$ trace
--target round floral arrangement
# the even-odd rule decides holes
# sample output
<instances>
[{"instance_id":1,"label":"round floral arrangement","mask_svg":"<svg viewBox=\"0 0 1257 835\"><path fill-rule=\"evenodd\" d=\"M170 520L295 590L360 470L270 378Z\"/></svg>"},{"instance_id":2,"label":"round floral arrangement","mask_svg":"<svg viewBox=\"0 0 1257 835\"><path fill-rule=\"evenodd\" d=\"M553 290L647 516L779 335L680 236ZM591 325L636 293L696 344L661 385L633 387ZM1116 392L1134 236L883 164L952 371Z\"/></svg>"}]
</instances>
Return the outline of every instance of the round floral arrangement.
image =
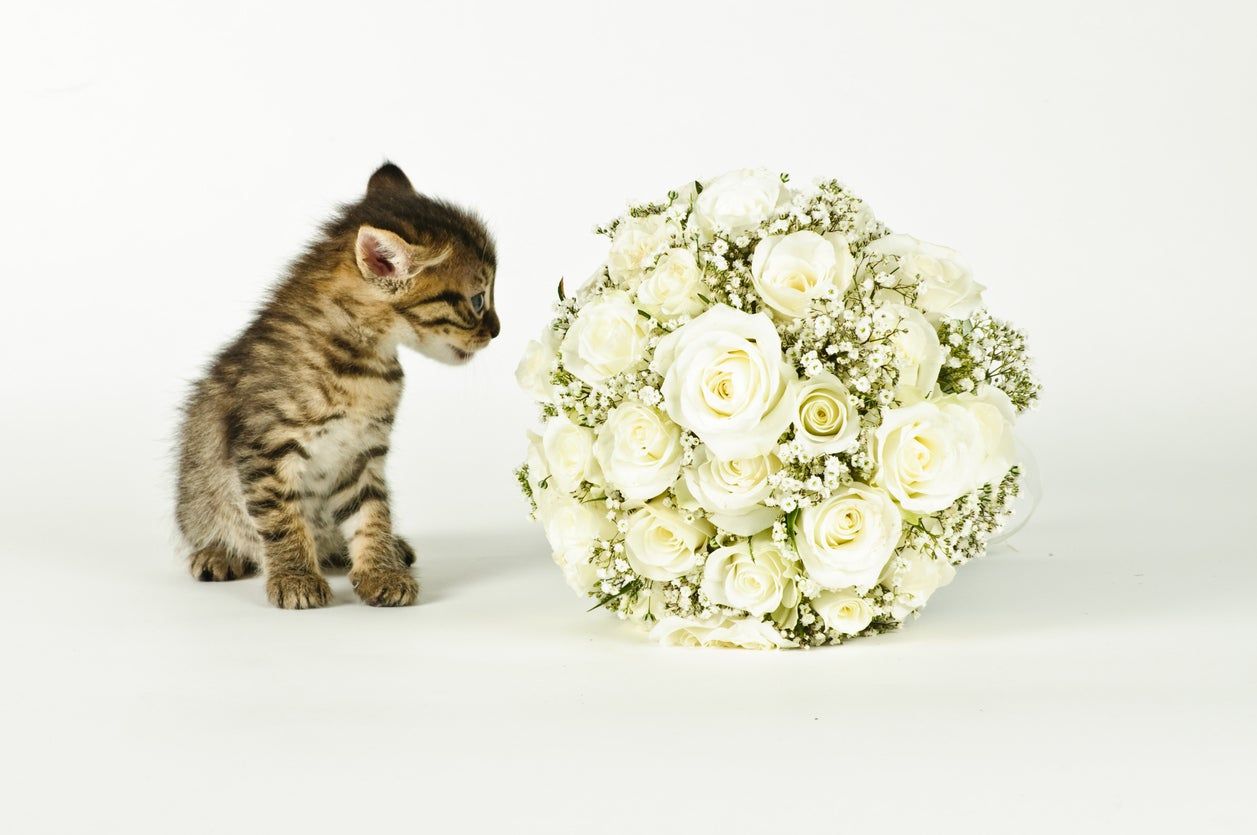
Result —
<instances>
[{"instance_id":1,"label":"round floral arrangement","mask_svg":"<svg viewBox=\"0 0 1257 835\"><path fill-rule=\"evenodd\" d=\"M770 648L823 645L896 628L953 578L956 567L984 552L987 539L1010 518L1020 479L1011 433L1016 417L1035 402L1040 387L1030 371L1023 334L985 311L981 286L954 251L887 230L860 200L834 180L796 191L785 175L742 169L670 192L661 202L631 206L627 214L596 230L611 239L606 263L571 296L560 283L554 318L526 351L516 373L521 386L539 401L542 430L529 435L529 452L517 478L571 587L620 617L643 624L662 643Z\"/></svg>"}]
</instances>

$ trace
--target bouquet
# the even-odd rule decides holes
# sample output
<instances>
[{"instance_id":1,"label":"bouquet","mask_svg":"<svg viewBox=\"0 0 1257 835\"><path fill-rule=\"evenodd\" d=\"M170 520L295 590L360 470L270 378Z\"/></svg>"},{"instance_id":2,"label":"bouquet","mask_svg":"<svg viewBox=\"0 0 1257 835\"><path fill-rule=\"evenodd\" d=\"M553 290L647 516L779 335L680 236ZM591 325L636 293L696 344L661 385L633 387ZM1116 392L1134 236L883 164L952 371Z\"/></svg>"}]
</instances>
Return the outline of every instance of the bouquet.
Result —
<instances>
[{"instance_id":1,"label":"bouquet","mask_svg":"<svg viewBox=\"0 0 1257 835\"><path fill-rule=\"evenodd\" d=\"M818 646L897 628L954 576L957 567L984 552L987 539L1009 519L1020 484L1012 431L1015 419L1039 397L1022 333L985 311L981 286L955 251L887 230L852 193L832 179L796 191L786 175L742 169L670 192L659 202L636 205L597 231L611 239L606 263L570 296L560 281L554 318L523 354L516 379L539 402L541 431L529 434L528 458L516 476L569 584L599 607L648 628L664 644L776 648Z\"/></svg>"}]
</instances>

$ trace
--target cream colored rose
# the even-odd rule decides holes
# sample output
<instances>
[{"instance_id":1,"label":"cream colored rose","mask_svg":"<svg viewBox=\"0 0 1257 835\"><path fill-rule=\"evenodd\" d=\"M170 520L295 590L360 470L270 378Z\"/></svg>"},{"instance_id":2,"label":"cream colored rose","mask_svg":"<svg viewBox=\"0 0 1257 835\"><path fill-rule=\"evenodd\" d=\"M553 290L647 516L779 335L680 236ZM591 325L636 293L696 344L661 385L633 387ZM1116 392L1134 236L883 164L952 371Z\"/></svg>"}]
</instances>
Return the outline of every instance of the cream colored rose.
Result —
<instances>
[{"instance_id":1,"label":"cream colored rose","mask_svg":"<svg viewBox=\"0 0 1257 835\"><path fill-rule=\"evenodd\" d=\"M878 577L897 545L902 531L902 516L886 491L860 483L853 483L821 503L801 510L796 522L795 545L811 579L826 589L858 588L866 589L877 583Z\"/></svg>"},{"instance_id":2,"label":"cream colored rose","mask_svg":"<svg viewBox=\"0 0 1257 835\"><path fill-rule=\"evenodd\" d=\"M543 332L539 340L529 340L515 372L517 382L522 389L539 401L549 403L554 402L554 391L551 378L557 367L558 334L554 329L547 327Z\"/></svg>"},{"instance_id":3,"label":"cream colored rose","mask_svg":"<svg viewBox=\"0 0 1257 835\"><path fill-rule=\"evenodd\" d=\"M653 215L641 218L626 217L615 229L607 262L608 272L612 279L618 283L630 287L634 286L659 255L669 247L673 237L679 233L679 228L665 216Z\"/></svg>"},{"instance_id":4,"label":"cream colored rose","mask_svg":"<svg viewBox=\"0 0 1257 835\"><path fill-rule=\"evenodd\" d=\"M551 547L554 561L563 569L569 584L580 594L588 593L596 583L596 571L588 564L592 548L597 539L609 540L616 535L615 526L607 519L605 502L583 502L553 490L545 490L537 495L538 516Z\"/></svg>"},{"instance_id":5,"label":"cream colored rose","mask_svg":"<svg viewBox=\"0 0 1257 835\"><path fill-rule=\"evenodd\" d=\"M824 592L811 600L811 604L828 629L846 635L856 635L869 626L873 617L873 608L869 601L852 588Z\"/></svg>"},{"instance_id":6,"label":"cream colored rose","mask_svg":"<svg viewBox=\"0 0 1257 835\"><path fill-rule=\"evenodd\" d=\"M601 485L603 480L593 453L594 433L588 428L574 424L564 415L560 414L547 422L542 439L542 449L550 476L550 485L563 492L570 493L578 489L583 481Z\"/></svg>"},{"instance_id":7,"label":"cream colored rose","mask_svg":"<svg viewBox=\"0 0 1257 835\"><path fill-rule=\"evenodd\" d=\"M803 382L796 397L795 437L799 444L814 455L831 454L849 450L857 443L860 429L859 413L849 391L835 375L824 372Z\"/></svg>"},{"instance_id":8,"label":"cream colored rose","mask_svg":"<svg viewBox=\"0 0 1257 835\"><path fill-rule=\"evenodd\" d=\"M637 573L652 580L671 580L687 574L697 566L700 552L706 545L708 537L714 532L709 524L697 519L693 522L687 522L681 513L658 502L652 502L635 512L630 519L625 539L627 560Z\"/></svg>"},{"instance_id":9,"label":"cream colored rose","mask_svg":"<svg viewBox=\"0 0 1257 835\"><path fill-rule=\"evenodd\" d=\"M637 288L636 297L639 306L656 317L667 320L683 316L697 316L706 306L699 297L703 287L703 273L691 251L675 247L662 255Z\"/></svg>"},{"instance_id":10,"label":"cream colored rose","mask_svg":"<svg viewBox=\"0 0 1257 835\"><path fill-rule=\"evenodd\" d=\"M908 235L896 234L877 239L865 248L866 255L890 255L898 258L900 274L918 279L920 283L917 300L918 306L934 319L943 316L951 318L965 318L971 315L981 303L981 294L985 288L974 280L971 272L956 252L948 248L918 240Z\"/></svg>"},{"instance_id":11,"label":"cream colored rose","mask_svg":"<svg viewBox=\"0 0 1257 835\"><path fill-rule=\"evenodd\" d=\"M955 575L955 567L945 560L931 558L912 548L906 548L888 564L881 580L882 584L896 592L896 600L892 607L892 615L901 621L915 610L923 607L937 589L950 583Z\"/></svg>"},{"instance_id":12,"label":"cream colored rose","mask_svg":"<svg viewBox=\"0 0 1257 835\"><path fill-rule=\"evenodd\" d=\"M874 436L875 484L883 487L905 510L919 514L931 513L945 508L975 488L985 449L978 421L966 407L952 401L927 401L886 411Z\"/></svg>"},{"instance_id":13,"label":"cream colored rose","mask_svg":"<svg viewBox=\"0 0 1257 835\"><path fill-rule=\"evenodd\" d=\"M618 490L630 501L646 501L665 491L678 477L681 465L680 428L655 408L633 401L626 401L610 413L598 432L594 453L606 482Z\"/></svg>"},{"instance_id":14,"label":"cream colored rose","mask_svg":"<svg viewBox=\"0 0 1257 835\"><path fill-rule=\"evenodd\" d=\"M898 402L906 405L916 403L930 396L936 386L944 358L944 353L935 328L919 310L903 304L894 304L891 309L899 318L898 328L889 340L893 354L892 363L898 372L898 379L895 395Z\"/></svg>"},{"instance_id":15,"label":"cream colored rose","mask_svg":"<svg viewBox=\"0 0 1257 835\"><path fill-rule=\"evenodd\" d=\"M676 423L694 432L718 458L726 459L755 457L772 449L793 418L797 376L792 366L783 360L780 339L769 317L763 313L747 314L719 304L661 339L650 367L664 376L662 391L667 412Z\"/></svg>"},{"instance_id":16,"label":"cream colored rose","mask_svg":"<svg viewBox=\"0 0 1257 835\"><path fill-rule=\"evenodd\" d=\"M627 618L640 623L649 620L656 623L668 615L666 613L665 584L653 582L644 582L624 611Z\"/></svg>"},{"instance_id":17,"label":"cream colored rose","mask_svg":"<svg viewBox=\"0 0 1257 835\"><path fill-rule=\"evenodd\" d=\"M777 509L765 507L762 503L770 494L769 476L781 469L781 463L773 453L752 457L724 460L715 458L702 446L695 451L694 465L684 471L684 485L695 506L702 508L708 518L722 529L741 536L750 536L770 526L781 513ZM677 497L684 499L686 493L682 492Z\"/></svg>"},{"instance_id":18,"label":"cream colored rose","mask_svg":"<svg viewBox=\"0 0 1257 835\"><path fill-rule=\"evenodd\" d=\"M526 434L528 444L525 461L528 471L529 487L533 490L534 498L542 487L542 483L547 481L550 474L549 467L544 453L542 436L530 430Z\"/></svg>"},{"instance_id":19,"label":"cream colored rose","mask_svg":"<svg viewBox=\"0 0 1257 835\"><path fill-rule=\"evenodd\" d=\"M776 649L794 647L797 643L783 636L770 624L756 617L736 618L716 616L706 619L685 618L673 616L665 618L658 623L651 632L651 637L661 644L671 646L739 648L752 649Z\"/></svg>"},{"instance_id":20,"label":"cream colored rose","mask_svg":"<svg viewBox=\"0 0 1257 835\"><path fill-rule=\"evenodd\" d=\"M970 412L978 424L982 440L983 453L974 482L974 487L1001 481L1015 462L1013 427L1016 411L1006 393L993 386L982 383L974 393L949 396L941 402L956 403Z\"/></svg>"},{"instance_id":21,"label":"cream colored rose","mask_svg":"<svg viewBox=\"0 0 1257 835\"><path fill-rule=\"evenodd\" d=\"M811 231L801 231L782 236L773 236L763 239L755 248L751 265L753 286L768 307L786 319L796 319L806 314L814 301L832 288L844 293L851 285L855 271L855 262L846 239L838 232L823 236Z\"/></svg>"},{"instance_id":22,"label":"cream colored rose","mask_svg":"<svg viewBox=\"0 0 1257 835\"><path fill-rule=\"evenodd\" d=\"M766 534L749 539L743 539L732 545L717 549L708 555L702 583L702 590L713 603L743 610L755 615L769 614L780 607L788 585L793 582L790 570L793 563Z\"/></svg>"},{"instance_id":23,"label":"cream colored rose","mask_svg":"<svg viewBox=\"0 0 1257 835\"><path fill-rule=\"evenodd\" d=\"M765 220L775 216L779 208L789 202L789 192L783 185L779 176L763 169L743 169L729 172L706 183L694 203L694 218L699 229L707 233L722 231L735 235L755 229Z\"/></svg>"},{"instance_id":24,"label":"cream colored rose","mask_svg":"<svg viewBox=\"0 0 1257 835\"><path fill-rule=\"evenodd\" d=\"M561 344L560 353L564 367L577 378L590 385L594 385L642 363L650 324L641 316L626 294L611 291L595 299L581 308Z\"/></svg>"}]
</instances>

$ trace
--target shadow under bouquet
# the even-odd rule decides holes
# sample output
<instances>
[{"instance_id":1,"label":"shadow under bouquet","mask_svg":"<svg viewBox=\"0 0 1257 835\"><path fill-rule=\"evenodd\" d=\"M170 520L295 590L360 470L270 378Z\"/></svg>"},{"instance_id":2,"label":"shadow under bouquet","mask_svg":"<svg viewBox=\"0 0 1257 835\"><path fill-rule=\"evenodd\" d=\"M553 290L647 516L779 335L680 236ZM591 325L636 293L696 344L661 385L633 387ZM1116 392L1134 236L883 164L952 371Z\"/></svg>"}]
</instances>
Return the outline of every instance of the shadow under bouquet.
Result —
<instances>
[{"instance_id":1,"label":"shadow under bouquet","mask_svg":"<svg viewBox=\"0 0 1257 835\"><path fill-rule=\"evenodd\" d=\"M982 287L955 251L891 232L836 180L796 191L786 176L760 170L739 170L676 190L657 203L638 205L597 231L611 239L607 260L582 287L568 295L561 282L553 319L524 353L516 379L539 403L542 431L532 434L518 480L569 584L599 607L643 626L662 643L759 648L817 646L896 628L953 578L956 567L984 552L988 538L1009 520L1021 483L1013 436L1014 421L1038 396L1022 333L990 315L982 305Z\"/></svg>"}]
</instances>

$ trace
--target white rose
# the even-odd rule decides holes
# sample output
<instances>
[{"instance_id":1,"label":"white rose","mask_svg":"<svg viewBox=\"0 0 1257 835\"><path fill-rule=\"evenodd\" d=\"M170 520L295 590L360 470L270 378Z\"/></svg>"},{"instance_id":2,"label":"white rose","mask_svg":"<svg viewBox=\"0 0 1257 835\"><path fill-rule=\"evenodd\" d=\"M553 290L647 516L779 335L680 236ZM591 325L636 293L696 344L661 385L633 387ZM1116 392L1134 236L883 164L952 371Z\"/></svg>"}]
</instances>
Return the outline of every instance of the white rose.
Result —
<instances>
[{"instance_id":1,"label":"white rose","mask_svg":"<svg viewBox=\"0 0 1257 835\"><path fill-rule=\"evenodd\" d=\"M651 367L664 376L662 390L666 410L676 423L694 432L721 459L755 457L772 449L793 418L797 376L792 366L783 361L779 336L767 314L747 314L719 304L659 341Z\"/></svg>"},{"instance_id":2,"label":"white rose","mask_svg":"<svg viewBox=\"0 0 1257 835\"><path fill-rule=\"evenodd\" d=\"M590 429L574 424L562 413L547 422L542 439L542 448L551 479L550 484L562 492L570 493L578 489L583 481L601 485L602 479L593 453L594 433Z\"/></svg>"},{"instance_id":3,"label":"white rose","mask_svg":"<svg viewBox=\"0 0 1257 835\"><path fill-rule=\"evenodd\" d=\"M779 207L788 202L789 194L778 175L762 169L744 169L729 172L706 183L695 201L694 214L698 227L706 233L721 230L733 235L749 231L759 226L761 222L775 215Z\"/></svg>"},{"instance_id":4,"label":"white rose","mask_svg":"<svg viewBox=\"0 0 1257 835\"><path fill-rule=\"evenodd\" d=\"M787 557L768 535L759 535L713 551L707 556L701 588L713 603L744 610L755 615L769 614L780 608L788 585L793 583L792 560Z\"/></svg>"},{"instance_id":5,"label":"white rose","mask_svg":"<svg viewBox=\"0 0 1257 835\"><path fill-rule=\"evenodd\" d=\"M653 501L635 512L630 519L625 539L627 560L637 573L652 580L671 580L685 575L696 567L700 551L713 531L711 526L700 520L688 523L680 512Z\"/></svg>"},{"instance_id":6,"label":"white rose","mask_svg":"<svg viewBox=\"0 0 1257 835\"><path fill-rule=\"evenodd\" d=\"M649 325L624 293L610 292L589 302L578 312L561 345L560 352L565 368L577 378L590 385L595 385L640 363L646 346Z\"/></svg>"},{"instance_id":7,"label":"white rose","mask_svg":"<svg viewBox=\"0 0 1257 835\"><path fill-rule=\"evenodd\" d=\"M795 437L801 446L813 454L831 454L848 450L857 443L860 429L859 413L849 391L836 376L827 371L805 381L798 391L794 424L796 428Z\"/></svg>"},{"instance_id":8,"label":"white rose","mask_svg":"<svg viewBox=\"0 0 1257 835\"><path fill-rule=\"evenodd\" d=\"M786 235L765 238L756 246L751 265L753 285L767 306L788 319L796 319L806 314L814 301L832 288L844 293L851 285L855 271L855 262L845 237L837 233L822 236L812 231L800 231Z\"/></svg>"},{"instance_id":9,"label":"white rose","mask_svg":"<svg viewBox=\"0 0 1257 835\"><path fill-rule=\"evenodd\" d=\"M937 589L950 583L955 575L955 567L945 560L933 559L912 548L905 548L896 559L888 564L881 580L882 584L896 591L896 600L892 607L892 615L901 621L913 611L922 607Z\"/></svg>"},{"instance_id":10,"label":"white rose","mask_svg":"<svg viewBox=\"0 0 1257 835\"><path fill-rule=\"evenodd\" d=\"M673 616L662 619L650 633L652 638L664 645L673 646L767 649L795 647L796 643L780 634L771 624L755 617L735 618L716 616L705 619L686 618Z\"/></svg>"},{"instance_id":11,"label":"white rose","mask_svg":"<svg viewBox=\"0 0 1257 835\"><path fill-rule=\"evenodd\" d=\"M517 382L521 388L539 401L549 403L554 402L554 392L551 378L557 366L558 337L556 331L547 327L539 340L529 340L515 372Z\"/></svg>"},{"instance_id":12,"label":"white rose","mask_svg":"<svg viewBox=\"0 0 1257 835\"><path fill-rule=\"evenodd\" d=\"M853 483L820 504L805 508L800 513L796 524L795 541L798 552L812 580L825 589L857 588L866 589L877 583L878 577L897 545L902 531L902 518L899 510L885 491L859 483Z\"/></svg>"},{"instance_id":13,"label":"white rose","mask_svg":"<svg viewBox=\"0 0 1257 835\"><path fill-rule=\"evenodd\" d=\"M607 262L609 275L617 283L628 286L634 285L659 254L667 249L674 235L679 233L678 227L667 218L658 214L640 218L626 217L615 229Z\"/></svg>"},{"instance_id":14,"label":"white rose","mask_svg":"<svg viewBox=\"0 0 1257 835\"><path fill-rule=\"evenodd\" d=\"M680 428L656 409L636 401L626 401L611 412L599 430L594 451L606 483L613 485L630 501L646 501L665 491L678 477L681 465Z\"/></svg>"},{"instance_id":15,"label":"white rose","mask_svg":"<svg viewBox=\"0 0 1257 835\"><path fill-rule=\"evenodd\" d=\"M671 319L683 316L695 316L703 311L705 304L697 297L703 288L703 274L692 252L686 249L674 248L664 253L637 288L636 297L641 308L661 319Z\"/></svg>"},{"instance_id":16,"label":"white rose","mask_svg":"<svg viewBox=\"0 0 1257 835\"><path fill-rule=\"evenodd\" d=\"M530 430L526 434L528 445L525 461L528 469L528 480L535 497L539 490L544 489L540 486L550 475L549 467L544 454L542 436Z\"/></svg>"},{"instance_id":17,"label":"white rose","mask_svg":"<svg viewBox=\"0 0 1257 835\"><path fill-rule=\"evenodd\" d=\"M877 469L874 483L885 488L904 510L923 515L944 509L977 486L977 477L984 458L984 445L978 421L967 408L952 401L927 401L885 411L882 422L875 432L873 451Z\"/></svg>"},{"instance_id":18,"label":"white rose","mask_svg":"<svg viewBox=\"0 0 1257 835\"><path fill-rule=\"evenodd\" d=\"M872 241L865 249L866 255L888 255L898 257L901 275L917 278L920 283L917 300L917 305L932 317L967 318L981 303L981 293L985 288L974 280L971 272L956 252L948 248L918 240L908 235L894 234Z\"/></svg>"},{"instance_id":19,"label":"white rose","mask_svg":"<svg viewBox=\"0 0 1257 835\"><path fill-rule=\"evenodd\" d=\"M899 373L895 399L904 404L912 404L928 397L934 390L944 359L944 353L935 328L919 310L903 304L893 304L892 309L899 318L898 328L889 339L893 354L892 363Z\"/></svg>"},{"instance_id":20,"label":"white rose","mask_svg":"<svg viewBox=\"0 0 1257 835\"><path fill-rule=\"evenodd\" d=\"M974 393L949 396L942 401L956 403L969 411L979 426L984 453L974 483L975 487L1001 481L1015 462L1013 427L1016 411L1006 393L993 386L982 383Z\"/></svg>"},{"instance_id":21,"label":"white rose","mask_svg":"<svg viewBox=\"0 0 1257 835\"><path fill-rule=\"evenodd\" d=\"M874 614L871 604L853 588L824 592L811 600L811 605L824 622L827 628L841 634L855 635L867 628L871 622Z\"/></svg>"},{"instance_id":22,"label":"white rose","mask_svg":"<svg viewBox=\"0 0 1257 835\"><path fill-rule=\"evenodd\" d=\"M563 569L569 584L580 594L588 593L596 583L596 570L589 563L590 552L597 539L609 540L616 535L615 525L606 518L605 502L582 502L552 490L546 490L538 496L538 516L551 547L554 561Z\"/></svg>"},{"instance_id":23,"label":"white rose","mask_svg":"<svg viewBox=\"0 0 1257 835\"><path fill-rule=\"evenodd\" d=\"M623 609L628 619L638 622L645 622L648 618L655 623L667 616L666 611L665 585L653 582L644 582L641 588L637 591L629 605Z\"/></svg>"},{"instance_id":24,"label":"white rose","mask_svg":"<svg viewBox=\"0 0 1257 835\"><path fill-rule=\"evenodd\" d=\"M771 453L753 457L722 460L715 458L702 446L695 450L694 464L684 472L684 490L677 493L680 500L692 499L694 507L702 507L710 521L727 531L742 536L750 536L772 525L781 512L761 504L772 493L768 478L782 468L779 459Z\"/></svg>"}]
</instances>

